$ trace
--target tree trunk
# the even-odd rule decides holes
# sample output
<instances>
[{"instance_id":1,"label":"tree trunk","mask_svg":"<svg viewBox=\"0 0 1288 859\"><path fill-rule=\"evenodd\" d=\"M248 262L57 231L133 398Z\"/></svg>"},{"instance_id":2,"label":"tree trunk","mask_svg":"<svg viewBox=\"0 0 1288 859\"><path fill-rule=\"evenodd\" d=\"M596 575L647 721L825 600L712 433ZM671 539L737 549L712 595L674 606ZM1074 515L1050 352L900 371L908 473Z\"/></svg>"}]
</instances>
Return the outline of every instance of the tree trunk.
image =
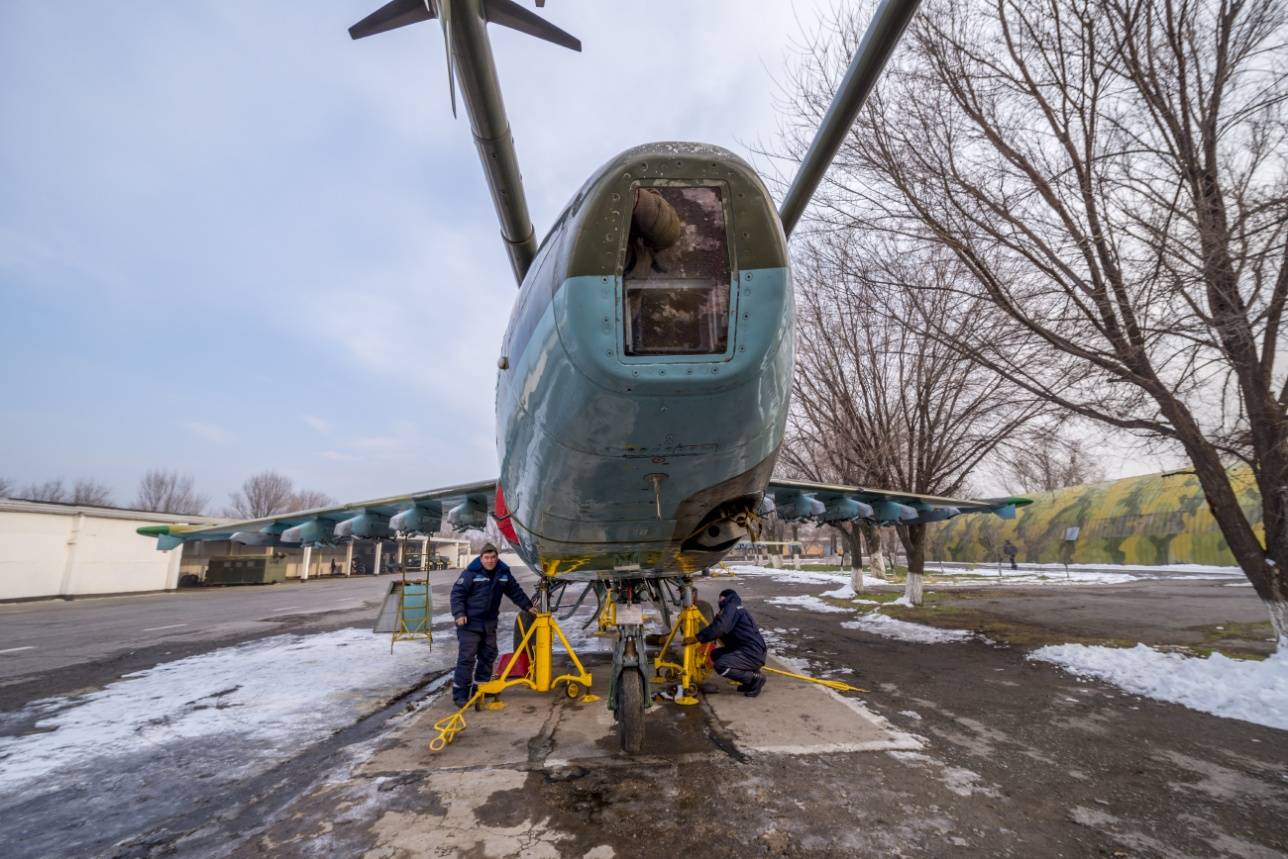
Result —
<instances>
[{"instance_id":1,"label":"tree trunk","mask_svg":"<svg viewBox=\"0 0 1288 859\"><path fill-rule=\"evenodd\" d=\"M1288 653L1288 601L1279 600L1277 601L1262 601L1269 612L1277 649L1281 653Z\"/></svg>"},{"instance_id":2,"label":"tree trunk","mask_svg":"<svg viewBox=\"0 0 1288 859\"><path fill-rule=\"evenodd\" d=\"M851 586L855 593L862 593L864 589L864 574L862 568L862 541L860 531L860 525L852 522L847 524L834 526L843 535L851 554Z\"/></svg>"},{"instance_id":3,"label":"tree trunk","mask_svg":"<svg viewBox=\"0 0 1288 859\"><path fill-rule=\"evenodd\" d=\"M910 571L907 576L905 587L905 598L907 602L914 606L921 606L923 601L923 576L919 573L914 573Z\"/></svg>"},{"instance_id":4,"label":"tree trunk","mask_svg":"<svg viewBox=\"0 0 1288 859\"><path fill-rule=\"evenodd\" d=\"M1275 486L1273 480L1258 480L1261 497L1265 544L1264 548L1239 504L1228 473L1217 452L1203 436L1189 411L1179 403L1158 398L1164 412L1178 429L1178 436L1192 463L1209 508L1232 554L1267 608L1278 650L1288 653L1288 528L1285 524L1288 490ZM1277 469L1282 461L1276 456L1262 458L1269 459Z\"/></svg>"},{"instance_id":5,"label":"tree trunk","mask_svg":"<svg viewBox=\"0 0 1288 859\"><path fill-rule=\"evenodd\" d=\"M923 574L924 570L926 526L922 523L897 527L898 532L906 554L908 571L905 589L905 597L912 605L921 606L923 599Z\"/></svg>"},{"instance_id":6,"label":"tree trunk","mask_svg":"<svg viewBox=\"0 0 1288 859\"><path fill-rule=\"evenodd\" d=\"M865 522L860 527L861 534L863 541L867 544L872 561L872 574L878 579L887 579L887 564L878 529L870 523Z\"/></svg>"}]
</instances>

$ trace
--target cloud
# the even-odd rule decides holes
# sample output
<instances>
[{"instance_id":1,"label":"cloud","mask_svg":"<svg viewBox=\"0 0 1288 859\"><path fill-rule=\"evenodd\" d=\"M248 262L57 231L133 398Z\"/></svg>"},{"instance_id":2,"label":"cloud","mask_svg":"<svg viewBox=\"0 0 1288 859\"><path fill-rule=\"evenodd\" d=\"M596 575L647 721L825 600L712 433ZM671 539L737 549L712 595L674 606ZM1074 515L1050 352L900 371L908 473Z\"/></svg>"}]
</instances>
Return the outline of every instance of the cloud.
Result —
<instances>
[{"instance_id":1,"label":"cloud","mask_svg":"<svg viewBox=\"0 0 1288 859\"><path fill-rule=\"evenodd\" d=\"M209 423L197 421L184 421L182 426L198 437L215 444L225 445L231 442L235 437L231 432L219 426Z\"/></svg>"},{"instance_id":2,"label":"cloud","mask_svg":"<svg viewBox=\"0 0 1288 859\"><path fill-rule=\"evenodd\" d=\"M0 387L32 392L21 399L31 419L0 421L0 445L31 451L32 460L60 461L67 447L55 429L66 424L60 400L40 392L70 393L80 413L115 430L84 445L85 472L107 473L132 457L146 465L155 426L183 426L167 443L166 460L193 472L204 491L220 496L253 470L274 467L337 497L371 497L415 486L447 485L496 474L494 399L496 356L516 292L466 117L450 118L439 28L426 24L351 43L344 29L377 6L379 0L347 0L316 13L246 0L195 0L186 4L150 4L146 30L106 5L15 4L0 35L0 111L8 120L0 147L7 180L0 204L0 306L5 306L8 338L0 348ZM774 134L773 82L791 49L791 35L832 0L655 1L644 16L601 0L565 0L540 14L584 40L580 55L502 28L489 28L536 231L540 237L588 176L617 152L651 139L699 140L752 156L745 143ZM239 415L236 434L205 420L174 424L173 413ZM137 477L126 475L119 490L128 495ZM51 362L47 343L64 345Z\"/></svg>"}]
</instances>

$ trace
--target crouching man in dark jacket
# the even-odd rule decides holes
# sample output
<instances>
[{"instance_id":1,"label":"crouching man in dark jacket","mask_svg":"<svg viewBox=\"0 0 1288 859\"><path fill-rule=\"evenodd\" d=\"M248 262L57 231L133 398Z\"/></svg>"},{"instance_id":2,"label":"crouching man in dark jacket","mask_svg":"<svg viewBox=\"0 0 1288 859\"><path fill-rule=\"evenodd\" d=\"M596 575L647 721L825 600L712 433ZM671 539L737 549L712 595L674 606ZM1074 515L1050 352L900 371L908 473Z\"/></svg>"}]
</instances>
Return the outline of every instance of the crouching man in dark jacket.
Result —
<instances>
[{"instance_id":1,"label":"crouching man in dark jacket","mask_svg":"<svg viewBox=\"0 0 1288 859\"><path fill-rule=\"evenodd\" d=\"M506 596L522 610L531 610L532 603L506 564L499 559L497 547L487 542L479 556L464 569L451 591L451 610L455 619L459 650L453 683L453 700L458 707L463 706L474 694L474 684L490 681L498 653L497 640L498 613L502 595Z\"/></svg>"},{"instance_id":2,"label":"crouching man in dark jacket","mask_svg":"<svg viewBox=\"0 0 1288 859\"><path fill-rule=\"evenodd\" d=\"M716 672L740 683L737 690L749 697L757 697L765 683L765 677L759 673L765 662L766 646L756 623L734 590L726 589L719 594L719 608L713 621L697 633L696 640L704 644L720 638L723 644L711 653Z\"/></svg>"}]
</instances>

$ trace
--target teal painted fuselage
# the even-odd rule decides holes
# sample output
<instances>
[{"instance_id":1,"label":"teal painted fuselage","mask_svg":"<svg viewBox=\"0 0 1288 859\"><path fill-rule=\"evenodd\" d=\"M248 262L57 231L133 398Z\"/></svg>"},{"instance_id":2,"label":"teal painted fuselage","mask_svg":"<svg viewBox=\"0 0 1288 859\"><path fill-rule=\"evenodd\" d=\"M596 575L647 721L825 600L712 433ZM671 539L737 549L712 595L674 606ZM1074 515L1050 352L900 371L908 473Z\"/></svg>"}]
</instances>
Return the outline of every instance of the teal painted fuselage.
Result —
<instances>
[{"instance_id":1,"label":"teal painted fuselage","mask_svg":"<svg viewBox=\"0 0 1288 859\"><path fill-rule=\"evenodd\" d=\"M498 451L501 467L496 513L502 529L528 564L552 576L573 577L690 573L716 561L743 535L769 479L783 435L790 397L794 347L792 286L784 234L765 186L745 162L722 148L695 144L660 143L630 149L599 170L575 196L539 249L522 285L504 341L497 390ZM667 212L651 222L649 205Z\"/></svg>"}]
</instances>

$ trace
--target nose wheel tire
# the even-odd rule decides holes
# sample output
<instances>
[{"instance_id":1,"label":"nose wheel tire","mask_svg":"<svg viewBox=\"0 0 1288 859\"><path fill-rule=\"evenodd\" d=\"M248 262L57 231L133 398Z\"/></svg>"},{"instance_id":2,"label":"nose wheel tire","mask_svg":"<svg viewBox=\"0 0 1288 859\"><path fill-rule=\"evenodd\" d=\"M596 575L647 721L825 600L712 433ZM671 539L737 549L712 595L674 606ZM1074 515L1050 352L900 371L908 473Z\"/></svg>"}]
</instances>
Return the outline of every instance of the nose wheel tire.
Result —
<instances>
[{"instance_id":1,"label":"nose wheel tire","mask_svg":"<svg viewBox=\"0 0 1288 859\"><path fill-rule=\"evenodd\" d=\"M619 680L617 711L617 732L621 750L629 755L641 752L644 737L645 721L644 681L642 675L634 669L623 670Z\"/></svg>"}]
</instances>

